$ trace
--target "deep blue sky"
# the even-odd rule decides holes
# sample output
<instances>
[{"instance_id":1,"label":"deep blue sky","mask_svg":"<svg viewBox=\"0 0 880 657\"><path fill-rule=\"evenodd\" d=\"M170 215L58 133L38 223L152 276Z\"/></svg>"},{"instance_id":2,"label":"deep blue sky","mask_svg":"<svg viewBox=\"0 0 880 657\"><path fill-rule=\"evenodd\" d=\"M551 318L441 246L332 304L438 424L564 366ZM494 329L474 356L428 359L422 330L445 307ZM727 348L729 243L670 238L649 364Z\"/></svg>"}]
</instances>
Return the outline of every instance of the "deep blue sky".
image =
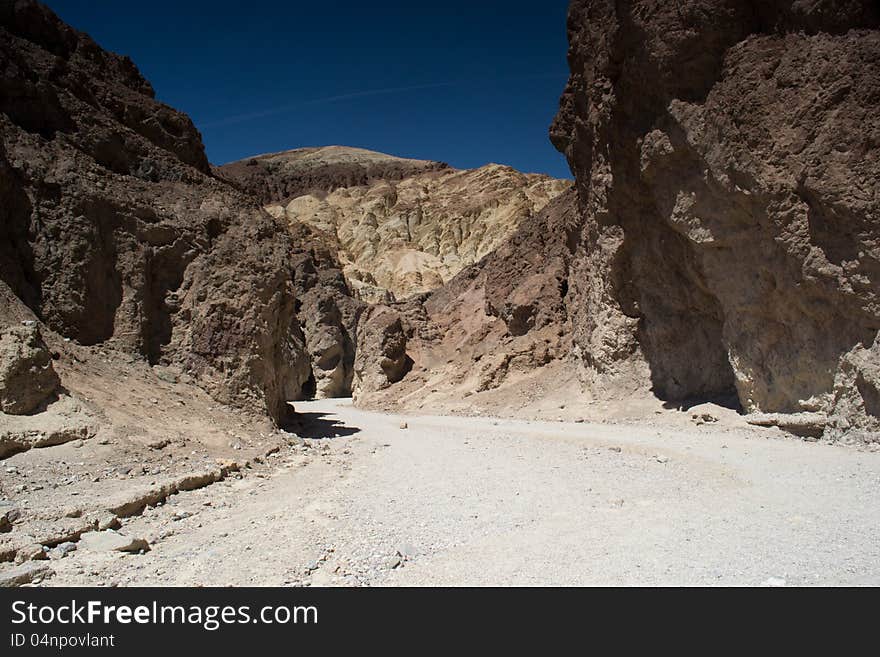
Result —
<instances>
[{"instance_id":1,"label":"deep blue sky","mask_svg":"<svg viewBox=\"0 0 880 657\"><path fill-rule=\"evenodd\" d=\"M519 1L489 0L446 0L442 2L324 1L299 2L153 0L147 3L112 0L49 0L48 4L64 21L90 34L104 48L130 56L155 88L159 99L188 113L202 133L210 161L218 164L255 154L305 146L336 144L364 147L403 156L442 160L462 169L497 161L523 170L570 177L566 163L548 142L547 131L567 76L565 25L566 0Z\"/></svg>"}]
</instances>

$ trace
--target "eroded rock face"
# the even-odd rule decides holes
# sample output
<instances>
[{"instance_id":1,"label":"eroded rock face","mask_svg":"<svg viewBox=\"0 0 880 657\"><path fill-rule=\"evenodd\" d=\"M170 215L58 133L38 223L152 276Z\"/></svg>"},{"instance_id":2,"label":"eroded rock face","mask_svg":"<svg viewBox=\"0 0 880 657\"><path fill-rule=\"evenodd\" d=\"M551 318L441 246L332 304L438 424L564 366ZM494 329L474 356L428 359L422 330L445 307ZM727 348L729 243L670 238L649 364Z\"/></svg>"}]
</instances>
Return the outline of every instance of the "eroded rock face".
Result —
<instances>
[{"instance_id":1,"label":"eroded rock face","mask_svg":"<svg viewBox=\"0 0 880 657\"><path fill-rule=\"evenodd\" d=\"M661 397L675 400L735 394L745 411L828 413L830 428L854 421L862 431L880 429L874 406L880 260L880 11L874 2L747 2L743 0L693 0L673 4L644 0L624 4L601 0L574 0L569 10L570 79L550 135L574 171L583 225L580 248L572 262L570 304L575 346L585 383L594 394L620 395L648 388Z\"/></svg>"},{"instance_id":2,"label":"eroded rock face","mask_svg":"<svg viewBox=\"0 0 880 657\"><path fill-rule=\"evenodd\" d=\"M284 216L291 224L304 223L322 232L335 242L339 259L353 292L364 301L386 303L439 288L461 270L477 261L497 247L515 231L520 222L538 211L569 186L569 182L535 174L524 174L505 166L491 164L477 169L461 171L450 169L420 173L397 180L384 179L369 185L338 189L328 194L307 194L295 198L284 206L270 206L268 210L277 216Z\"/></svg>"},{"instance_id":3,"label":"eroded rock face","mask_svg":"<svg viewBox=\"0 0 880 657\"><path fill-rule=\"evenodd\" d=\"M505 166L492 165L461 172L437 162L403 159L364 149L333 147L301 149L252 158L217 168L218 173L264 200L276 201L265 208L271 215L287 223L295 245L291 265L294 272L297 312L310 367L300 397L334 397L385 389L408 373L412 359L405 349L407 335L414 335L415 316L403 317L399 325L390 319L397 312L384 307L400 298L414 297L414 308L420 308L422 294L442 287L464 268L480 260L510 236L523 221L556 197L571 183L539 175L523 174ZM545 291L536 278L491 308L493 315L506 317L514 331L527 332L539 319ZM493 279L501 286L504 275L514 274L518 284L524 263L506 257L507 269ZM528 259L544 261L541 253L525 242L521 249ZM384 309L362 314L368 303L382 304Z\"/></svg>"},{"instance_id":4,"label":"eroded rock face","mask_svg":"<svg viewBox=\"0 0 880 657\"><path fill-rule=\"evenodd\" d=\"M48 400L54 396L60 385L60 380L53 367L51 353L43 340L36 322L27 325L11 326L0 329L0 412L11 414L27 414L35 411Z\"/></svg>"},{"instance_id":5,"label":"eroded rock face","mask_svg":"<svg viewBox=\"0 0 880 657\"><path fill-rule=\"evenodd\" d=\"M880 413L880 346L876 341L868 348L857 346L843 357L836 373L829 410L829 418L824 428L825 435L836 439L863 442L875 441Z\"/></svg>"},{"instance_id":6,"label":"eroded rock face","mask_svg":"<svg viewBox=\"0 0 880 657\"><path fill-rule=\"evenodd\" d=\"M53 330L85 345L109 341L154 363L175 363L194 376L216 399L282 417L286 400L298 397L309 371L303 336L297 323L290 267L292 244L287 228L262 211L256 202L211 176L201 139L189 118L157 101L150 86L129 59L101 50L88 36L71 29L40 3L25 1L0 3L0 278Z\"/></svg>"},{"instance_id":7,"label":"eroded rock face","mask_svg":"<svg viewBox=\"0 0 880 657\"><path fill-rule=\"evenodd\" d=\"M430 395L459 399L478 392L493 390L540 370L551 362L566 360L571 350L567 305L569 263L576 246L578 220L573 189L554 198L541 212L523 221L511 237L477 263L463 270L443 287L382 310L376 318L366 313L359 336L356 363L371 367L372 376L356 376L355 402L367 405L417 405ZM375 336L393 335L394 363L404 364L403 354L412 362L397 384L374 366L382 360L383 341ZM381 330L370 329L370 322L376 323Z\"/></svg>"},{"instance_id":8,"label":"eroded rock face","mask_svg":"<svg viewBox=\"0 0 880 657\"><path fill-rule=\"evenodd\" d=\"M290 227L296 245L292 262L297 301L297 316L303 329L306 348L310 359L310 370L301 397L343 397L351 394L358 319L366 304L352 296L332 247L328 246L324 237L303 223Z\"/></svg>"},{"instance_id":9,"label":"eroded rock face","mask_svg":"<svg viewBox=\"0 0 880 657\"><path fill-rule=\"evenodd\" d=\"M365 392L385 389L390 385L401 380L412 367L412 359L407 353L407 336L400 313L386 306L376 305L367 308L362 315L358 326L353 385L352 393L355 400Z\"/></svg>"}]
</instances>

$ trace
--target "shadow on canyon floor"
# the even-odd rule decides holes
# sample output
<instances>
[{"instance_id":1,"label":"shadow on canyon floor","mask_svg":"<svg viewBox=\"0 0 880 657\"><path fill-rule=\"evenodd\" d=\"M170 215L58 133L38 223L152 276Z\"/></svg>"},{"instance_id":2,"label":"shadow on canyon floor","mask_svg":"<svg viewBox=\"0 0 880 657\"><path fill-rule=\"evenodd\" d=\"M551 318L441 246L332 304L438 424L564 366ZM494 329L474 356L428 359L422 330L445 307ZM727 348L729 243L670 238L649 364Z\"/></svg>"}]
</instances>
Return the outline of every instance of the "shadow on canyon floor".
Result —
<instances>
[{"instance_id":1,"label":"shadow on canyon floor","mask_svg":"<svg viewBox=\"0 0 880 657\"><path fill-rule=\"evenodd\" d=\"M362 430L358 427L347 426L328 413L314 412L297 412L288 419L283 428L287 431L295 433L302 438L309 439L326 439L354 435Z\"/></svg>"},{"instance_id":2,"label":"shadow on canyon floor","mask_svg":"<svg viewBox=\"0 0 880 657\"><path fill-rule=\"evenodd\" d=\"M740 414L744 414L744 411L737 396L733 393L732 395L708 396L693 397L682 400L668 400L663 402L663 408L670 410L688 411L693 407L706 403L710 403L733 410Z\"/></svg>"}]
</instances>

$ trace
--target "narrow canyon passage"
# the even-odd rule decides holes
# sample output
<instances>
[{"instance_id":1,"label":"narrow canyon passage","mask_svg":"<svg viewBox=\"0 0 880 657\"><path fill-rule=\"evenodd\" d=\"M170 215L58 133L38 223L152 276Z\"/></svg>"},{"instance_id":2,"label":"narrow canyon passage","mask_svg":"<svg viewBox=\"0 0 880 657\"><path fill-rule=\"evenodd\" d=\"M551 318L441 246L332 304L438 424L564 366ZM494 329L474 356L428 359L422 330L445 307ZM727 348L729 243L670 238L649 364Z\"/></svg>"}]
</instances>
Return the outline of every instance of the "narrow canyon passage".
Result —
<instances>
[{"instance_id":1,"label":"narrow canyon passage","mask_svg":"<svg viewBox=\"0 0 880 657\"><path fill-rule=\"evenodd\" d=\"M277 587L746 585L751 586L880 585L880 3L875 0L680 0L561 0L555 3L449 3L400 7L378 3L172 3L146 11L131 3L0 0L0 587L253 586Z\"/></svg>"},{"instance_id":2,"label":"narrow canyon passage","mask_svg":"<svg viewBox=\"0 0 880 657\"><path fill-rule=\"evenodd\" d=\"M464 417L400 416L357 410L346 399L296 403L307 424L301 429L308 447L278 454L278 467L169 497L166 504L126 521L127 532L158 537L143 556L79 551L53 564L58 573L46 584L245 585L762 584L880 584L880 453L786 438L776 430L708 426L692 427L605 425Z\"/></svg>"}]
</instances>

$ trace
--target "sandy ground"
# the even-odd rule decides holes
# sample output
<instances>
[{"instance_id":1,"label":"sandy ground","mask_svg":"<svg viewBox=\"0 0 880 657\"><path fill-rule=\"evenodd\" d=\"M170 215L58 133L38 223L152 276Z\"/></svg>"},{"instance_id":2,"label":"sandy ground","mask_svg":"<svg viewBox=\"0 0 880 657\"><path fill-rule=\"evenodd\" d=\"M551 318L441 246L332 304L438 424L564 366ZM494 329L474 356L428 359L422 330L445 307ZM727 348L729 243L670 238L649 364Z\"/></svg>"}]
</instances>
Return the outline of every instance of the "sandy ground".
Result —
<instances>
[{"instance_id":1,"label":"sandy ground","mask_svg":"<svg viewBox=\"0 0 880 657\"><path fill-rule=\"evenodd\" d=\"M348 399L296 403L305 420L305 445L284 448L259 465L201 489L173 494L162 504L123 521L121 532L149 538L152 550L141 555L77 550L65 558L48 562L56 574L41 585L652 585L762 585L880 585L880 453L789 438L778 430L657 423L653 426L387 414L354 409Z\"/></svg>"}]
</instances>

